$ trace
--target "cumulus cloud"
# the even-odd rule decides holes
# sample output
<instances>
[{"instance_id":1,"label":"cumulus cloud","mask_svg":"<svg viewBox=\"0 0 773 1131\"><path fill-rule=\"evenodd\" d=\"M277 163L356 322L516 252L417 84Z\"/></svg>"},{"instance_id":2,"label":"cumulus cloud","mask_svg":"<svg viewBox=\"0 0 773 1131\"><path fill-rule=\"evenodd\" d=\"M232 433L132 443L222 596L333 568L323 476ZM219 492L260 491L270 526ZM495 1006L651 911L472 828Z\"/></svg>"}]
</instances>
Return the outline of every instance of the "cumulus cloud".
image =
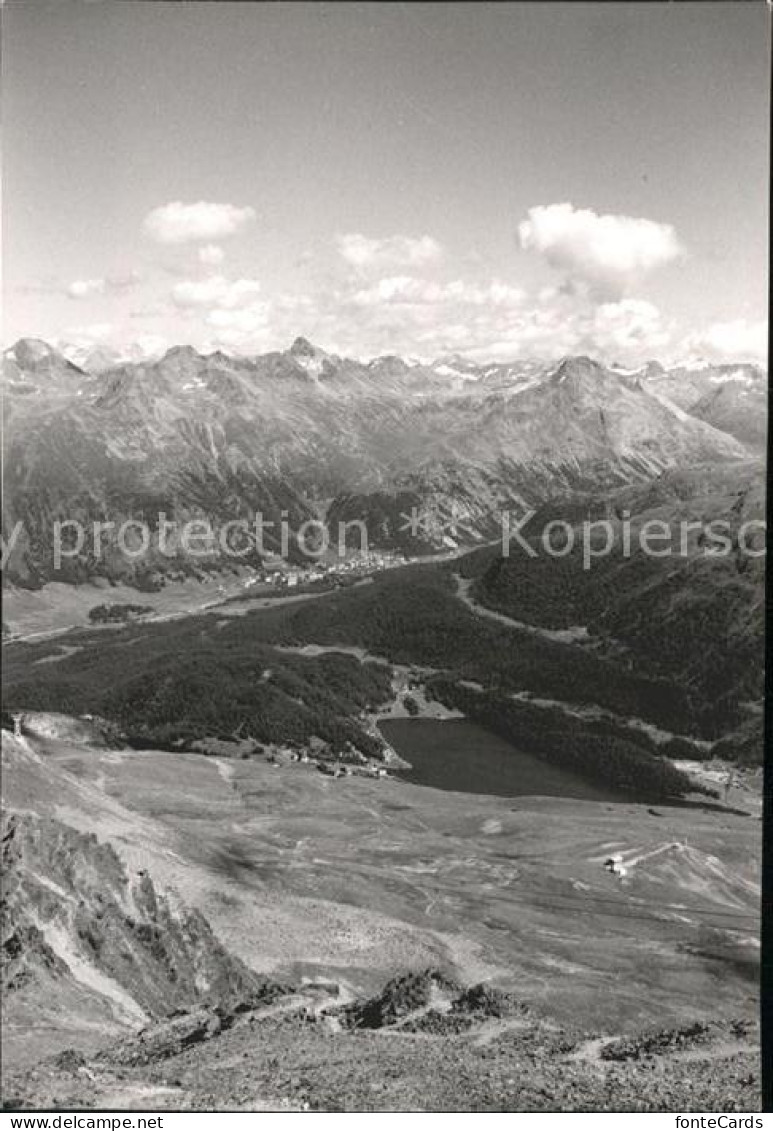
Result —
<instances>
[{"instance_id":1,"label":"cumulus cloud","mask_svg":"<svg viewBox=\"0 0 773 1131\"><path fill-rule=\"evenodd\" d=\"M106 287L106 280L102 278L92 278L94 279L74 280L67 288L67 293L69 297L77 299L85 298L97 294L104 294Z\"/></svg>"},{"instance_id":2,"label":"cumulus cloud","mask_svg":"<svg viewBox=\"0 0 773 1131\"><path fill-rule=\"evenodd\" d=\"M357 233L338 235L336 242L338 253L350 266L360 269L399 267L421 267L436 261L443 255L441 245L432 237L428 235L413 237L399 235L383 238L373 238Z\"/></svg>"},{"instance_id":3,"label":"cumulus cloud","mask_svg":"<svg viewBox=\"0 0 773 1131\"><path fill-rule=\"evenodd\" d=\"M139 334L130 344L127 348L126 353L132 360L140 361L158 358L164 354L169 347L169 340L163 336L154 334Z\"/></svg>"},{"instance_id":4,"label":"cumulus cloud","mask_svg":"<svg viewBox=\"0 0 773 1131\"><path fill-rule=\"evenodd\" d=\"M319 335L322 341L337 343L337 348L354 356L394 353L426 356L455 351L504 332L520 312L526 297L522 288L497 280L469 280L460 278L442 281L403 272L364 279L356 272L335 289L314 295L314 314L305 312L306 336Z\"/></svg>"},{"instance_id":5,"label":"cumulus cloud","mask_svg":"<svg viewBox=\"0 0 773 1131\"><path fill-rule=\"evenodd\" d=\"M82 299L97 295L103 295L111 293L121 293L129 290L139 283L140 277L135 271L126 275L75 280L67 286L66 292L69 297L75 299Z\"/></svg>"},{"instance_id":6,"label":"cumulus cloud","mask_svg":"<svg viewBox=\"0 0 773 1131\"><path fill-rule=\"evenodd\" d=\"M529 311L522 323L513 327L512 341L517 348L516 354L551 359L566 354L588 354L607 364L617 362L635 366L658 354L670 341L671 328L665 324L660 311L651 303L643 300L627 299L598 305L578 304L565 296L558 296Z\"/></svg>"},{"instance_id":7,"label":"cumulus cloud","mask_svg":"<svg viewBox=\"0 0 773 1131\"><path fill-rule=\"evenodd\" d=\"M615 361L635 365L659 353L670 340L672 332L653 303L630 298L598 304L590 303L559 290L544 290L530 300L520 288L497 281L486 283L459 280L442 284L402 276L388 276L368 287L353 290L349 295L335 295L321 322L328 340L336 340L356 353L396 352L428 357L457 352L483 362L521 358L556 359L566 354L587 353L609 363Z\"/></svg>"},{"instance_id":8,"label":"cumulus cloud","mask_svg":"<svg viewBox=\"0 0 773 1131\"><path fill-rule=\"evenodd\" d=\"M206 321L209 326L217 329L224 340L242 341L258 331L262 331L268 324L271 311L271 304L264 302L254 302L249 305L241 308L229 309L213 309L207 314Z\"/></svg>"},{"instance_id":9,"label":"cumulus cloud","mask_svg":"<svg viewBox=\"0 0 773 1131\"><path fill-rule=\"evenodd\" d=\"M617 301L594 301L561 287L543 288L531 297L516 284L499 279L459 278L442 280L404 271L375 276L352 270L337 286L319 285L307 291L264 294L256 279L229 279L219 273L178 281L170 290L166 315L183 314L188 329L174 337L247 353L282 347L300 333L339 353L357 357L391 353L429 358L458 352L480 361L511 360L522 356L548 360L572 353L589 353L603 361L637 365L650 357L661 356L674 335L653 303L628 296Z\"/></svg>"},{"instance_id":10,"label":"cumulus cloud","mask_svg":"<svg viewBox=\"0 0 773 1131\"><path fill-rule=\"evenodd\" d=\"M401 275L384 277L368 287L357 289L351 294L351 302L358 307L371 307L387 304L410 306L422 305L441 306L458 305L504 307L518 307L523 302L525 295L522 289L495 281L485 285L457 280L443 284L417 278L412 276Z\"/></svg>"},{"instance_id":11,"label":"cumulus cloud","mask_svg":"<svg viewBox=\"0 0 773 1131\"><path fill-rule=\"evenodd\" d=\"M213 308L228 310L247 305L254 301L261 289L260 283L253 279L228 280L223 275L214 275L204 280L188 280L178 283L172 288L171 297L176 306L183 309L200 308Z\"/></svg>"},{"instance_id":12,"label":"cumulus cloud","mask_svg":"<svg viewBox=\"0 0 773 1131\"><path fill-rule=\"evenodd\" d=\"M217 203L201 201L194 203L175 201L153 209L145 218L142 226L149 237L162 244L181 244L193 242L209 242L233 235L254 219L256 214L252 207L238 207L229 203Z\"/></svg>"},{"instance_id":13,"label":"cumulus cloud","mask_svg":"<svg viewBox=\"0 0 773 1131\"><path fill-rule=\"evenodd\" d=\"M214 244L207 244L198 249L198 258L201 263L208 266L217 266L221 264L225 257L224 249Z\"/></svg>"},{"instance_id":14,"label":"cumulus cloud","mask_svg":"<svg viewBox=\"0 0 773 1131\"><path fill-rule=\"evenodd\" d=\"M189 316L197 316L202 327L213 332L209 344L215 347L255 350L266 345L266 335L276 309L276 302L260 299L261 285L258 280L243 278L230 280L221 275L213 275L205 279L181 281L172 288L171 295L173 305Z\"/></svg>"},{"instance_id":15,"label":"cumulus cloud","mask_svg":"<svg viewBox=\"0 0 773 1131\"><path fill-rule=\"evenodd\" d=\"M704 330L693 334L688 337L685 344L685 351L690 358L718 361L748 361L766 364L768 349L768 324L765 320L751 321L744 319L735 320L715 323Z\"/></svg>"},{"instance_id":16,"label":"cumulus cloud","mask_svg":"<svg viewBox=\"0 0 773 1131\"><path fill-rule=\"evenodd\" d=\"M609 298L620 297L633 284L652 271L676 259L683 251L672 226L647 219L611 214L600 215L590 209L576 209L570 202L533 206L518 227L521 246L540 255L553 267L563 272L570 284L581 284Z\"/></svg>"},{"instance_id":17,"label":"cumulus cloud","mask_svg":"<svg viewBox=\"0 0 773 1131\"><path fill-rule=\"evenodd\" d=\"M606 303L596 307L589 332L590 345L607 360L624 359L643 359L657 354L660 349L668 343L670 336L669 330L664 326L660 311L651 303L643 300L625 299L617 303Z\"/></svg>"}]
</instances>

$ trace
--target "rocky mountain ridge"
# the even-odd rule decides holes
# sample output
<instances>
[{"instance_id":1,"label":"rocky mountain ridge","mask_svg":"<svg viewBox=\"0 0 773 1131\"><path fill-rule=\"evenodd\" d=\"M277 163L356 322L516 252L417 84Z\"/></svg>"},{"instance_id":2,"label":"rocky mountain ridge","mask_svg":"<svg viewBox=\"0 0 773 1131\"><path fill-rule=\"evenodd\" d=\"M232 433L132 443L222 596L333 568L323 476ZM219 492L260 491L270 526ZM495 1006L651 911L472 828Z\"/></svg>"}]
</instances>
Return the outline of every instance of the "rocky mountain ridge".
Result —
<instances>
[{"instance_id":1,"label":"rocky mountain ridge","mask_svg":"<svg viewBox=\"0 0 773 1131\"><path fill-rule=\"evenodd\" d=\"M718 373L708 369L678 378L684 385L700 383L701 412L684 411L670 395L675 376L650 365L639 374L614 370L585 357L566 358L557 365L530 361L481 367L454 357L428 365L385 356L366 363L330 355L299 337L289 349L255 357L203 356L190 346L174 347L158 360L116 365L96 374L84 372L45 343L24 339L5 354L5 540L16 527L7 572L12 581L35 587L51 580L79 581L98 574L135 583L162 575L172 567L156 551L155 527L160 513L179 522L206 517L217 527L231 520L285 519L293 532L306 520L367 521L370 546L422 552L496 537L501 510L583 490L615 487L652 478L673 467L743 460L759 446L762 373L745 366L743 383L712 384ZM129 561L115 550L115 530L102 537L107 550L98 561L88 545L53 570L52 529L54 521L114 522L116 528L131 519L148 522L154 532L148 552ZM405 531L404 516L415 506L427 520L420 531ZM724 394L722 411L702 402L720 386ZM724 404L737 389L743 403ZM752 408L753 426L747 427L747 401Z\"/></svg>"},{"instance_id":2,"label":"rocky mountain ridge","mask_svg":"<svg viewBox=\"0 0 773 1131\"><path fill-rule=\"evenodd\" d=\"M110 844L76 830L49 816L13 811L7 812L2 834L3 886L2 980L8 1036L19 1027L18 1040L33 1038L36 1030L61 1029L63 1017L68 1017L72 1033L89 1043L89 1033L98 1032L114 1038L141 1026L202 1008L232 1011L272 1000L283 992L281 987L255 974L224 949L199 911L186 906L173 891L160 892L145 869L130 875ZM4 735L6 748L14 742Z\"/></svg>"}]
</instances>

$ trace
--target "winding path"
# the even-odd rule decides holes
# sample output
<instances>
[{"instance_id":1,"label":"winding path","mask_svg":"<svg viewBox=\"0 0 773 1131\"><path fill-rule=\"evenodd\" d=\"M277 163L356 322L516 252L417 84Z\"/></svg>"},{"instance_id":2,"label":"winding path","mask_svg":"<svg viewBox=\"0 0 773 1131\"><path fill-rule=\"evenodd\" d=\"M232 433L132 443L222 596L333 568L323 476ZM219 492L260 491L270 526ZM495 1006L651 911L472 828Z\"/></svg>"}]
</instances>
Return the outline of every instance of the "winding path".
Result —
<instances>
[{"instance_id":1,"label":"winding path","mask_svg":"<svg viewBox=\"0 0 773 1131\"><path fill-rule=\"evenodd\" d=\"M571 717L589 720L608 719L630 729L645 732L658 744L676 737L688 738L698 747L707 751L713 746L712 742L674 733L636 716L622 716L613 711L594 704L582 704L535 696L526 691L512 693L511 698L527 702L533 706L558 709ZM560 630L552 630L522 622L484 606L472 598L469 591L474 579L464 578L454 573L457 597L473 614L552 641L565 644L578 644L588 642L590 638L585 626L574 626Z\"/></svg>"},{"instance_id":2,"label":"winding path","mask_svg":"<svg viewBox=\"0 0 773 1131\"><path fill-rule=\"evenodd\" d=\"M549 629L517 620L487 607L474 600L470 594L473 578L464 578L458 574L453 574L457 587L456 596L475 614L546 639L563 643L576 643L590 639L586 626L571 626L565 629Z\"/></svg>"}]
</instances>

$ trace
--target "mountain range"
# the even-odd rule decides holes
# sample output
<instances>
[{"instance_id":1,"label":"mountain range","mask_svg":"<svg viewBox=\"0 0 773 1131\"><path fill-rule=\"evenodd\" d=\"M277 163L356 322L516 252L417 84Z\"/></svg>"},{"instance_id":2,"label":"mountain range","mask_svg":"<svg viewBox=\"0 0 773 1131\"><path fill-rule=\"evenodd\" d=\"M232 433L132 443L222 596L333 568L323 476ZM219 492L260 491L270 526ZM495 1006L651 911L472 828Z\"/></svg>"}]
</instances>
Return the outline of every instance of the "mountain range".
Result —
<instances>
[{"instance_id":1,"label":"mountain range","mask_svg":"<svg viewBox=\"0 0 773 1131\"><path fill-rule=\"evenodd\" d=\"M174 347L159 359L104 366L104 357L90 373L41 340L23 339L4 354L5 443L3 536L8 546L17 527L6 573L16 584L37 587L52 579L76 581L100 574L145 585L171 569L170 561L154 550L133 562L111 549L98 561L88 546L53 570L52 523L145 520L154 530L159 513L178 522L205 517L217 526L230 520L285 519L293 532L306 520L366 521L370 546L417 553L478 543L499 534L500 511L582 491L611 490L685 466L731 464L759 457L764 440L765 376L753 365L666 369L654 362L635 371L605 366L587 357L481 365L454 356L426 364L388 355L366 362L331 355L298 337L289 349L252 357L199 353L190 346ZM405 515L414 507L424 516L421 529L405 530Z\"/></svg>"}]
</instances>

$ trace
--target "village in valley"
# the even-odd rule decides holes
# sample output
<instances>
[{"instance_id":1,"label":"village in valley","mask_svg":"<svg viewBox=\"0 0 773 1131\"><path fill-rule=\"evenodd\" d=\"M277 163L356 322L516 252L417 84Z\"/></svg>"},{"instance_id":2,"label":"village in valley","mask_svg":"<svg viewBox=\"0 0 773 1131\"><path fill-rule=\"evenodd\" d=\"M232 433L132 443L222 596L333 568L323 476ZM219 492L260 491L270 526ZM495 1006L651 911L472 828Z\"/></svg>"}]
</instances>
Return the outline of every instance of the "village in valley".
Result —
<instances>
[{"instance_id":1,"label":"village in valley","mask_svg":"<svg viewBox=\"0 0 773 1131\"><path fill-rule=\"evenodd\" d=\"M280 557L269 558L249 577L242 581L243 589L252 590L257 586L268 586L280 590L295 590L306 586L321 587L343 585L352 580L362 578L374 573L406 564L407 559L403 553L385 550L356 551L344 557L335 556L330 560L319 560L307 565L292 564Z\"/></svg>"}]
</instances>

